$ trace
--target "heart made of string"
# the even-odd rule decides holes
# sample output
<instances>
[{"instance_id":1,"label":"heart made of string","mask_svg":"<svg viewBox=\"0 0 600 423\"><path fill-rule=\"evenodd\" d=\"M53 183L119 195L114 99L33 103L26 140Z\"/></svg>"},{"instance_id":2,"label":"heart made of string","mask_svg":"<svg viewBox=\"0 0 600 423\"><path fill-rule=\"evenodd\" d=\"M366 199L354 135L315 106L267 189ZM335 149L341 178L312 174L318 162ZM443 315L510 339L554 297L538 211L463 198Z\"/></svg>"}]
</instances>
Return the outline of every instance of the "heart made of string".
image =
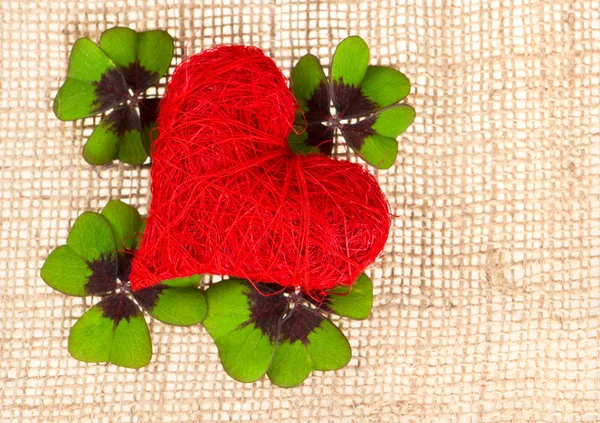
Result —
<instances>
[{"instance_id":1,"label":"heart made of string","mask_svg":"<svg viewBox=\"0 0 600 423\"><path fill-rule=\"evenodd\" d=\"M283 75L273 62L257 48L241 46L220 46L191 57L176 68L161 104L158 120L158 136L152 156L152 198L146 228L139 251L134 260L130 280L136 290L167 279L205 273L240 277L255 282L275 283L311 292L327 289L340 284L350 285L381 252L387 239L390 223L387 201L375 178L360 165L319 155L294 155L286 143L298 107Z\"/></svg>"}]
</instances>

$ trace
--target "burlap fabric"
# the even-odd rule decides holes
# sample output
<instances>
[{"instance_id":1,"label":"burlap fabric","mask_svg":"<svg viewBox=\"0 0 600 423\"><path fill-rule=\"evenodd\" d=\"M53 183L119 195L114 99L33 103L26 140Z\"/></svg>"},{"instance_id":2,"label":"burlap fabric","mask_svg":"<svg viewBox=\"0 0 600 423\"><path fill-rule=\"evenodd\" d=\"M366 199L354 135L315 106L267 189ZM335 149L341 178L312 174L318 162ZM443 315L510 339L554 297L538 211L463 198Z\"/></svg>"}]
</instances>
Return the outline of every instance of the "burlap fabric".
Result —
<instances>
[{"instance_id":1,"label":"burlap fabric","mask_svg":"<svg viewBox=\"0 0 600 423\"><path fill-rule=\"evenodd\" d=\"M323 422L563 422L600 421L600 7L597 1L440 1L390 0L354 1L265 1L257 0L149 1L3 0L1 4L0 203L0 419L4 422L61 421L85 422L290 421ZM76 39L85 35L97 40L103 29L119 24L137 29L166 28L176 39L177 62L181 60L187 40L190 54L219 43L246 43L262 47L288 74L293 60L310 51L328 61L335 45L348 34L360 34L371 47L373 62L394 66L406 73L414 85L408 101L417 109L417 121L402 137L396 167L377 174L397 216L383 257L371 268L376 294L373 314L366 322L340 321L353 347L353 359L345 369L332 373L315 373L300 387L288 390L275 387L266 380L246 385L233 381L222 371L214 344L202 327L178 328L150 322L155 355L149 366L137 372L108 365L87 365L70 358L67 351L68 330L91 302L53 292L39 277L39 269L50 250L65 241L71 223L84 210L98 210L110 199L123 199L145 211L149 201L149 170L118 164L95 169L82 161L81 148L95 121L62 124L52 115L51 102L66 73L68 53Z\"/></svg>"}]
</instances>

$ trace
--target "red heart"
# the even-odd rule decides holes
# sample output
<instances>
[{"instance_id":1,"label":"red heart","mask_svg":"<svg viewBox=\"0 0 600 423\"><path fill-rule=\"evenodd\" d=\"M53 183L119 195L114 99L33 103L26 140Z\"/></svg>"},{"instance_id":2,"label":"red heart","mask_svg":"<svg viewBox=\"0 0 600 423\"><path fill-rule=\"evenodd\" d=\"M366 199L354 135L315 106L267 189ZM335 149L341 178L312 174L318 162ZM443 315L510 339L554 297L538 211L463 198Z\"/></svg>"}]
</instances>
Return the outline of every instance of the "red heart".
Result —
<instances>
[{"instance_id":1,"label":"red heart","mask_svg":"<svg viewBox=\"0 0 600 423\"><path fill-rule=\"evenodd\" d=\"M241 46L220 46L191 57L178 66L172 77L161 105L158 122L159 139L154 144L152 175L152 201L141 247L134 260L130 280L135 290L173 278L203 273L241 277L256 282L267 282L312 291L330 288L339 284L350 285L380 253L387 239L390 223L387 201L375 178L360 165L319 155L299 156L293 154L286 141L298 107L284 77L274 63L257 48Z\"/></svg>"}]
</instances>

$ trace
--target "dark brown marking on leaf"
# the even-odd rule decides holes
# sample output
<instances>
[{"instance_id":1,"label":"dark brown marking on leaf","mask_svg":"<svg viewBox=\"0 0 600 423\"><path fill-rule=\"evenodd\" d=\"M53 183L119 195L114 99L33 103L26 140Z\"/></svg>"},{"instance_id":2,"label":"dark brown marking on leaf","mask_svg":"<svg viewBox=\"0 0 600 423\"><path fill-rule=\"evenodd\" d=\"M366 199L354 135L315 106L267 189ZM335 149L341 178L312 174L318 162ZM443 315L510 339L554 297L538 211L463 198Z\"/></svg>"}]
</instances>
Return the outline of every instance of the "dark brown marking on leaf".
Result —
<instances>
[{"instance_id":1,"label":"dark brown marking on leaf","mask_svg":"<svg viewBox=\"0 0 600 423\"><path fill-rule=\"evenodd\" d=\"M118 271L117 276L119 280L123 283L129 281L129 276L131 271L132 263L134 255L134 251L126 251L118 254Z\"/></svg>"},{"instance_id":2,"label":"dark brown marking on leaf","mask_svg":"<svg viewBox=\"0 0 600 423\"><path fill-rule=\"evenodd\" d=\"M307 138L305 142L308 146L318 147L319 151L325 155L331 156L333 150L334 128L331 126L326 126L319 122L318 122L307 125L306 130L307 134Z\"/></svg>"},{"instance_id":3,"label":"dark brown marking on leaf","mask_svg":"<svg viewBox=\"0 0 600 423\"><path fill-rule=\"evenodd\" d=\"M114 68L105 72L99 81L94 83L96 87L95 92L97 99L94 101L95 111L97 113L105 111L125 102L131 98L126 80L119 69Z\"/></svg>"},{"instance_id":4,"label":"dark brown marking on leaf","mask_svg":"<svg viewBox=\"0 0 600 423\"><path fill-rule=\"evenodd\" d=\"M314 92L312 97L306 102L306 106L309 110L304 113L308 126L314 123L320 123L324 121L328 121L331 117L330 108L330 102L331 104L329 86L327 82L323 81L317 87Z\"/></svg>"},{"instance_id":5,"label":"dark brown marking on leaf","mask_svg":"<svg viewBox=\"0 0 600 423\"><path fill-rule=\"evenodd\" d=\"M367 137L376 133L372 128L372 127L376 120L376 115L373 115L354 124L346 124L340 125L340 129L347 144L356 151L360 150L364 142Z\"/></svg>"},{"instance_id":6,"label":"dark brown marking on leaf","mask_svg":"<svg viewBox=\"0 0 600 423\"><path fill-rule=\"evenodd\" d=\"M105 117L104 121L110 131L117 134L118 136L122 136L127 132L133 130L140 131L140 118L136 110L130 105L117 107Z\"/></svg>"},{"instance_id":7,"label":"dark brown marking on leaf","mask_svg":"<svg viewBox=\"0 0 600 423\"><path fill-rule=\"evenodd\" d=\"M321 314L314 310L302 305L296 305L288 314L284 319L281 328L281 335L280 342L287 341L291 343L299 340L304 344L308 344L308 336L318 327L319 327L324 318Z\"/></svg>"},{"instance_id":8,"label":"dark brown marking on leaf","mask_svg":"<svg viewBox=\"0 0 600 423\"><path fill-rule=\"evenodd\" d=\"M107 255L103 254L100 258L91 262L87 262L88 267L92 270L92 274L89 277L84 287L86 294L91 295L100 295L112 292L118 287L116 281L118 268L117 257L113 255Z\"/></svg>"},{"instance_id":9,"label":"dark brown marking on leaf","mask_svg":"<svg viewBox=\"0 0 600 423\"><path fill-rule=\"evenodd\" d=\"M350 289L345 293L328 293L319 304L319 308L326 312L330 312L334 310L333 303L333 297L339 297L347 295L350 293Z\"/></svg>"},{"instance_id":10,"label":"dark brown marking on leaf","mask_svg":"<svg viewBox=\"0 0 600 423\"><path fill-rule=\"evenodd\" d=\"M123 292L111 295L106 297L99 302L98 305L103 311L103 317L108 318L114 321L114 327L116 328L119 323L122 319L126 319L129 322L131 318L141 314L139 307Z\"/></svg>"},{"instance_id":11,"label":"dark brown marking on leaf","mask_svg":"<svg viewBox=\"0 0 600 423\"><path fill-rule=\"evenodd\" d=\"M297 293L290 289L283 289L280 285L259 283L255 288L251 286L248 298L251 314L248 324L252 323L274 342L281 342L288 341L292 343L299 340L305 344L308 344L308 336L320 325L324 318L317 310L308 307L302 293Z\"/></svg>"},{"instance_id":12,"label":"dark brown marking on leaf","mask_svg":"<svg viewBox=\"0 0 600 423\"><path fill-rule=\"evenodd\" d=\"M377 109L377 105L366 98L361 92L359 87L355 87L351 85L344 84L342 78L338 83L333 83L333 103L337 111L337 116L339 120L356 118L368 115Z\"/></svg>"},{"instance_id":13,"label":"dark brown marking on leaf","mask_svg":"<svg viewBox=\"0 0 600 423\"><path fill-rule=\"evenodd\" d=\"M319 151L327 156L331 156L333 149L333 141L334 127L323 125L323 122L329 122L332 120L329 108L330 103L329 92L329 85L325 82L321 82L317 87L313 95L306 103L308 111L304 112L304 118L306 121L306 126L305 130L307 135L306 144L312 147L318 147ZM304 128L304 123L301 119L295 123L297 127Z\"/></svg>"},{"instance_id":14,"label":"dark brown marking on leaf","mask_svg":"<svg viewBox=\"0 0 600 423\"><path fill-rule=\"evenodd\" d=\"M139 99L138 103L140 115L141 127L144 128L148 127L155 123L158 115L158 109L160 101L160 98L147 98L143 99Z\"/></svg>"},{"instance_id":15,"label":"dark brown marking on leaf","mask_svg":"<svg viewBox=\"0 0 600 423\"><path fill-rule=\"evenodd\" d=\"M170 289L165 285L159 284L153 286L141 289L132 293L133 296L140 306L145 310L151 312L156 305L159 299L160 294L166 289Z\"/></svg>"},{"instance_id":16,"label":"dark brown marking on leaf","mask_svg":"<svg viewBox=\"0 0 600 423\"><path fill-rule=\"evenodd\" d=\"M122 73L129 88L133 91L136 96L154 84L159 80L161 75L155 72L150 71L140 64L139 59L138 59L126 67L121 67L120 70Z\"/></svg>"},{"instance_id":17,"label":"dark brown marking on leaf","mask_svg":"<svg viewBox=\"0 0 600 423\"><path fill-rule=\"evenodd\" d=\"M331 156L333 148L333 140L334 128L323 125L323 122L331 121L329 85L325 80L319 84L315 90L312 97L305 103L308 110L304 112L304 118L307 124L301 119L295 123L297 127L304 128L307 132L307 137L306 144L310 146L317 147L324 155Z\"/></svg>"},{"instance_id":18,"label":"dark brown marking on leaf","mask_svg":"<svg viewBox=\"0 0 600 423\"><path fill-rule=\"evenodd\" d=\"M259 283L256 290L250 283L249 285L250 291L248 295L248 302L250 306L251 315L249 324L251 322L273 341L278 340L281 325L284 315L288 308L288 300L283 296L283 292L278 293L278 288L281 289L278 285Z\"/></svg>"}]
</instances>

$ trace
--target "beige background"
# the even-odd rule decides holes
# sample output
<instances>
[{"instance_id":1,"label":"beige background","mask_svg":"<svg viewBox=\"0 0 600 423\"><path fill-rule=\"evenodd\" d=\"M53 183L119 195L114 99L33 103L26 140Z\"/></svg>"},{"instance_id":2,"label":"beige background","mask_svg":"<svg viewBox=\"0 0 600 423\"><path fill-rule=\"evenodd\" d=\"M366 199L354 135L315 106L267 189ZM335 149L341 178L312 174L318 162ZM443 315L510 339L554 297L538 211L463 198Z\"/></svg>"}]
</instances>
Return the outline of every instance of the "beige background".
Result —
<instances>
[{"instance_id":1,"label":"beige background","mask_svg":"<svg viewBox=\"0 0 600 423\"><path fill-rule=\"evenodd\" d=\"M273 1L247 0L149 1L3 0L0 7L2 77L0 88L0 421L155 422L219 421L492 422L600 422L600 14L597 0L580 1L474 0ZM39 279L39 269L51 249L64 242L73 219L84 210L98 210L111 198L123 199L145 211L148 203L148 169L115 164L96 169L85 164L80 151L93 122L60 123L51 113L51 101L65 75L69 50L77 37L88 36L97 40L104 29L119 24L138 29L165 28L175 37L178 62L190 37L188 53L223 42L254 44L266 50L288 75L293 59L309 51L328 61L333 47L348 34L359 34L371 45L372 63L391 65L406 73L414 85L408 101L417 109L417 121L402 137L396 167L377 174L397 216L383 257L372 268L376 296L372 318L363 322L340 322L353 347L353 359L346 368L334 373L315 373L298 389L278 389L265 380L247 386L233 381L221 369L213 342L201 327L180 329L150 322L155 353L151 365L139 371L78 363L67 354L68 330L90 303L54 292Z\"/></svg>"}]
</instances>

